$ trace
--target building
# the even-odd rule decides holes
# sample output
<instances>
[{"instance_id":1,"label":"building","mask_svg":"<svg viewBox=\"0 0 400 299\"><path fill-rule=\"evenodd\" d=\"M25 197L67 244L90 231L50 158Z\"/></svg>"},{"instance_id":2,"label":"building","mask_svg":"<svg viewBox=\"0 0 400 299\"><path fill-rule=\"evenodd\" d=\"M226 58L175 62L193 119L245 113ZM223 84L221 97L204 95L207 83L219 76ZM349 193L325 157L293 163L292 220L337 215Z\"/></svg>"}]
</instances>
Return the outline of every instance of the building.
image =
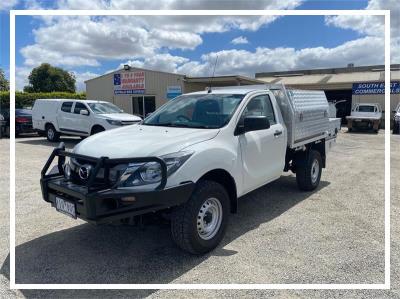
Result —
<instances>
[{"instance_id":1,"label":"building","mask_svg":"<svg viewBox=\"0 0 400 299\"><path fill-rule=\"evenodd\" d=\"M185 75L131 67L127 65L122 69L85 81L86 87L87 99L94 100L103 100L111 102L125 110L126 112L144 116L152 112L169 100L183 93L205 90L207 86L224 86L247 85L270 83L282 83L292 88L324 90L329 101L336 103L337 115L345 121L345 116L350 115L352 106L356 103L379 103L384 110L384 66L380 65L355 67L350 63L347 67L340 68L315 69L275 72L264 72L255 74L255 79L239 75L208 77L190 77ZM400 64L391 65L391 113L400 101Z\"/></svg>"},{"instance_id":2,"label":"building","mask_svg":"<svg viewBox=\"0 0 400 299\"><path fill-rule=\"evenodd\" d=\"M384 110L384 65L364 66L356 67L349 63L348 67L340 68L316 69L278 72L264 72L255 74L256 79L269 83L283 83L287 86L302 89L309 89L324 90L329 102L336 102L343 101L336 105L337 111L337 116L344 118L350 114L352 106L357 103L379 103ZM400 101L400 64L391 65L391 113L395 108Z\"/></svg>"},{"instance_id":3,"label":"building","mask_svg":"<svg viewBox=\"0 0 400 299\"><path fill-rule=\"evenodd\" d=\"M184 75L137 68L126 66L124 68L86 81L86 89L87 99L92 100L102 100L111 102L122 108L126 112L139 115L144 116L152 112L169 100L183 93L205 90L209 86L223 86L242 85L261 84L264 82L259 80L242 76L195 77L188 77Z\"/></svg>"}]
</instances>

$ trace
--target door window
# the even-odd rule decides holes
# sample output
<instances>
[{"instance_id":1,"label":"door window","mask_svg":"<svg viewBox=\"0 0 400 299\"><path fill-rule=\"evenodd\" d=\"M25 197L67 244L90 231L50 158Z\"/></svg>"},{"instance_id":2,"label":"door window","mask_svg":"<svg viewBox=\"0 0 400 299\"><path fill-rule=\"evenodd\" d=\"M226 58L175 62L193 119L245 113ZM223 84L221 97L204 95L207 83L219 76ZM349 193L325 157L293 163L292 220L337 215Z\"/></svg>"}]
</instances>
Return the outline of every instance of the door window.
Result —
<instances>
[{"instance_id":1,"label":"door window","mask_svg":"<svg viewBox=\"0 0 400 299\"><path fill-rule=\"evenodd\" d=\"M83 110L88 110L86 106L82 103L78 102L76 102L74 109L74 113L76 114L80 114L80 111Z\"/></svg>"},{"instance_id":2,"label":"door window","mask_svg":"<svg viewBox=\"0 0 400 299\"><path fill-rule=\"evenodd\" d=\"M73 104L73 102L64 102L61 107L61 111L69 113L71 113L71 109Z\"/></svg>"},{"instance_id":3,"label":"door window","mask_svg":"<svg viewBox=\"0 0 400 299\"><path fill-rule=\"evenodd\" d=\"M245 109L242 115L242 119L247 116L266 116L270 123L270 125L272 125L276 124L276 121L272 104L269 96L267 95L261 95L255 97L250 100Z\"/></svg>"}]
</instances>

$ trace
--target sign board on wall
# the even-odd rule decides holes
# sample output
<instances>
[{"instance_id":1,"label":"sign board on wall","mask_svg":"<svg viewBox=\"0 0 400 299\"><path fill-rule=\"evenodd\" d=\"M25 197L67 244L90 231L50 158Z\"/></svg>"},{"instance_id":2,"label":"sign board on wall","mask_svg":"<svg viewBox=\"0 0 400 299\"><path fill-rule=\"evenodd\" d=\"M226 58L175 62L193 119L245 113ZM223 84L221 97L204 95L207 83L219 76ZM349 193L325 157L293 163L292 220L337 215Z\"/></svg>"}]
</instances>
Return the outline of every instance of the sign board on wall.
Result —
<instances>
[{"instance_id":1,"label":"sign board on wall","mask_svg":"<svg viewBox=\"0 0 400 299\"><path fill-rule=\"evenodd\" d=\"M167 99L169 100L174 98L182 94L182 91L181 86L168 86L167 89Z\"/></svg>"},{"instance_id":2,"label":"sign board on wall","mask_svg":"<svg viewBox=\"0 0 400 299\"><path fill-rule=\"evenodd\" d=\"M145 94L145 71L130 71L128 72L115 73L113 78L114 86L114 94Z\"/></svg>"},{"instance_id":3,"label":"sign board on wall","mask_svg":"<svg viewBox=\"0 0 400 299\"><path fill-rule=\"evenodd\" d=\"M366 83L353 83L352 90L352 94L355 95L361 95L380 94L384 94L385 90L384 82L370 82ZM400 82L396 81L398 82L391 82L390 84L391 94L400 94Z\"/></svg>"}]
</instances>

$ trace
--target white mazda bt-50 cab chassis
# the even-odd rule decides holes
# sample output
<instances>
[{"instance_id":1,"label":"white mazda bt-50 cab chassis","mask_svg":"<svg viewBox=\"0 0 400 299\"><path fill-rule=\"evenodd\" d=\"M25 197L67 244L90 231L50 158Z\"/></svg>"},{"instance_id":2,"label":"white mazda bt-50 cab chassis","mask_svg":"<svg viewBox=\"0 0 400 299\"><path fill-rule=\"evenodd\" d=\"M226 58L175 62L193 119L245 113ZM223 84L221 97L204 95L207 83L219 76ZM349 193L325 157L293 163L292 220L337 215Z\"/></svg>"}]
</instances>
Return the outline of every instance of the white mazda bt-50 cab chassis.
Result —
<instances>
[{"instance_id":1,"label":"white mazda bt-50 cab chassis","mask_svg":"<svg viewBox=\"0 0 400 299\"><path fill-rule=\"evenodd\" d=\"M316 189L320 181L322 169L326 166L326 154L333 144L340 129L340 119L329 118L327 100L323 91L288 90L282 85L262 85L258 86L215 88L206 91L184 94L168 102L139 124L103 132L87 138L75 146L74 151L66 151L62 143L54 150L42 170L41 185L44 200L52 204L59 212L94 223L131 222L141 215L160 211L170 216L172 237L179 247L194 254L206 253L216 247L224 236L230 214L237 212L238 198L280 177L283 171L291 171L296 174L297 184L301 190L310 191ZM56 156L55 166L51 167Z\"/></svg>"}]
</instances>

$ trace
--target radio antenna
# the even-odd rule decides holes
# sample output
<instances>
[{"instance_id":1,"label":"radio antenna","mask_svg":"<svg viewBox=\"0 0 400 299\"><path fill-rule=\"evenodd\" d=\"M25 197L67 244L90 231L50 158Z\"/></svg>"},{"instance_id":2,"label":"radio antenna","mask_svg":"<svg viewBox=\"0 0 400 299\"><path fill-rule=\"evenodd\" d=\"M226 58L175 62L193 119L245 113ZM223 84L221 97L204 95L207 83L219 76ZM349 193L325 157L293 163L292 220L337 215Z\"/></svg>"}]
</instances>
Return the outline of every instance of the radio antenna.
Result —
<instances>
[{"instance_id":1,"label":"radio antenna","mask_svg":"<svg viewBox=\"0 0 400 299\"><path fill-rule=\"evenodd\" d=\"M211 93L212 91L212 84L215 73L216 66L218 61L218 56L217 54L216 59L214 65L212 76L210 79L210 83L209 86L210 84L208 91L208 93Z\"/></svg>"}]
</instances>

